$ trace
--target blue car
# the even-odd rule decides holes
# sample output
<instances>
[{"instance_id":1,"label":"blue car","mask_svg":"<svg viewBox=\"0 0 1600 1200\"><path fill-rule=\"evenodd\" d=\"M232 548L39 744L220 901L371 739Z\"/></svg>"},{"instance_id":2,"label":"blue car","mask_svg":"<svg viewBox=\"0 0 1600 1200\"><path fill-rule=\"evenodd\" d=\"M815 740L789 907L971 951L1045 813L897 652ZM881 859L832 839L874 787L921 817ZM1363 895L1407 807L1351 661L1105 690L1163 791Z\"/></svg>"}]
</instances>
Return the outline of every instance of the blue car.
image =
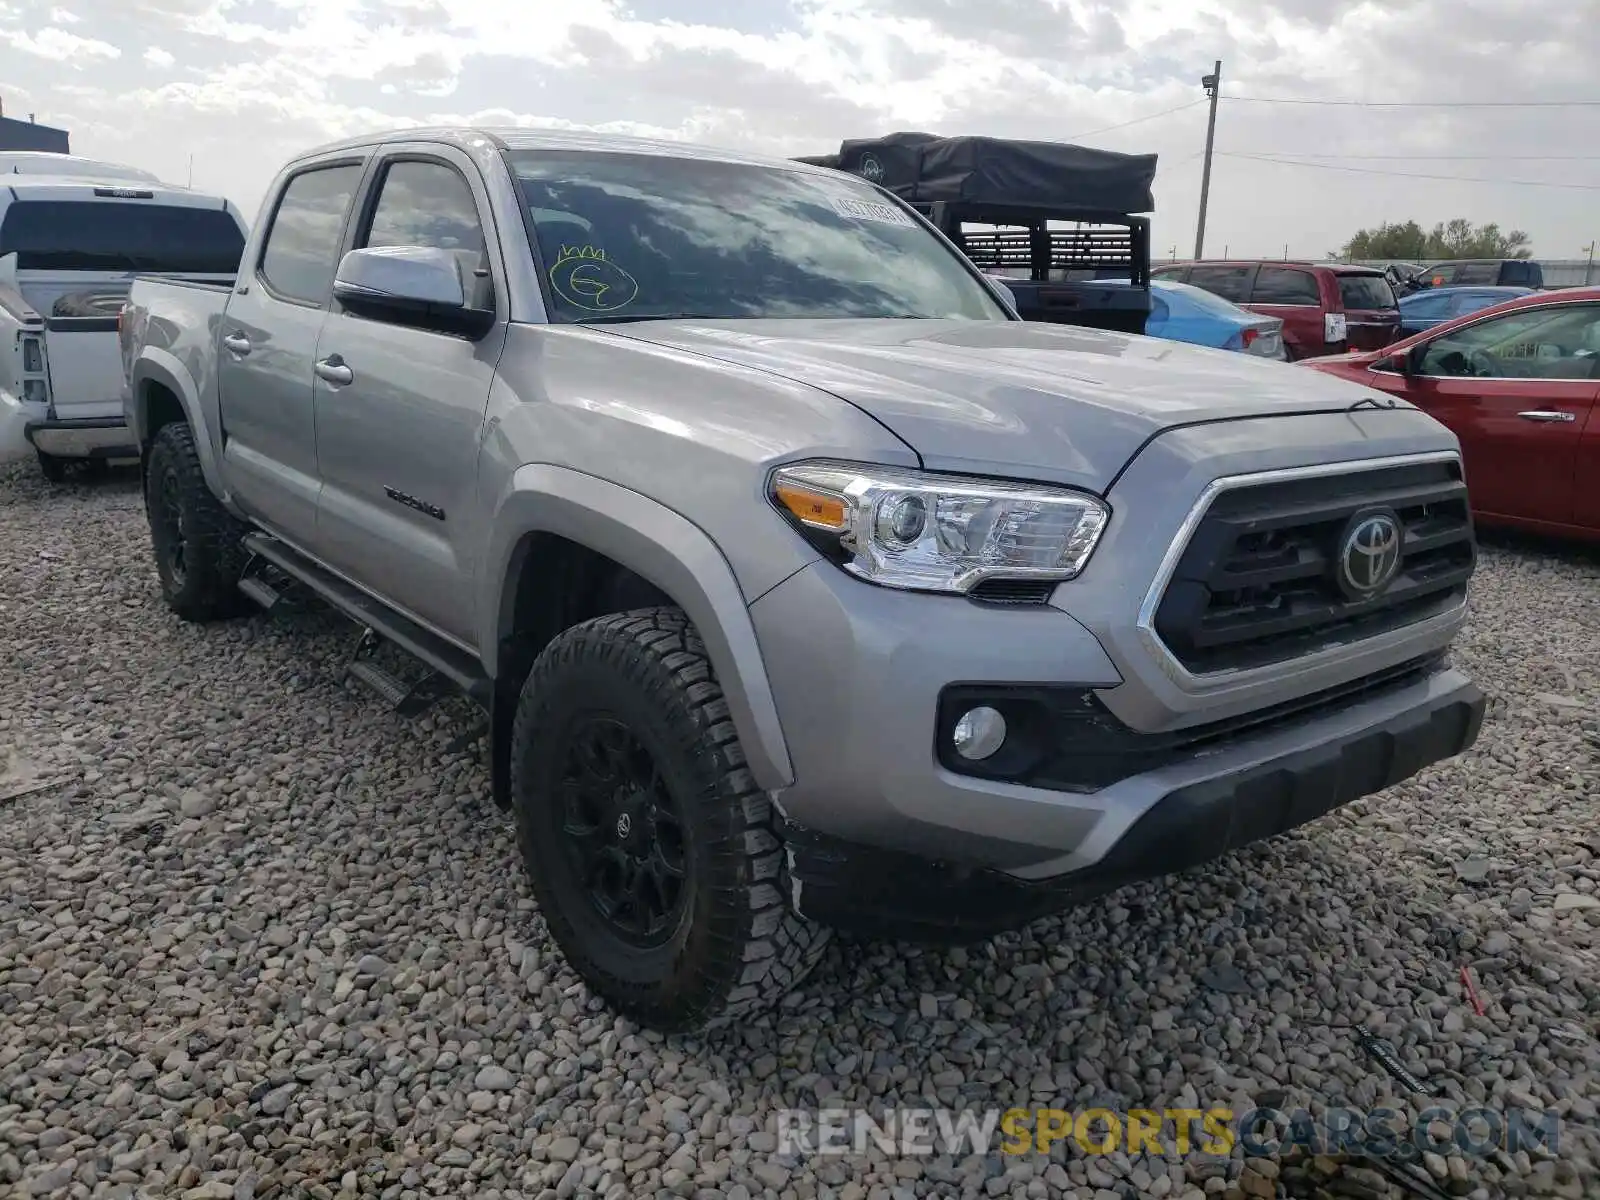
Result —
<instances>
[{"instance_id":1,"label":"blue car","mask_svg":"<svg viewBox=\"0 0 1600 1200\"><path fill-rule=\"evenodd\" d=\"M1496 305L1515 297L1529 294L1536 289L1519 286L1475 286L1467 285L1426 289L1403 297L1398 301L1401 317L1401 337L1407 337L1457 317Z\"/></svg>"},{"instance_id":2,"label":"blue car","mask_svg":"<svg viewBox=\"0 0 1600 1200\"><path fill-rule=\"evenodd\" d=\"M1283 320L1253 313L1199 287L1171 280L1155 279L1151 281L1151 311L1145 326L1145 335L1281 360L1286 357L1282 334Z\"/></svg>"}]
</instances>

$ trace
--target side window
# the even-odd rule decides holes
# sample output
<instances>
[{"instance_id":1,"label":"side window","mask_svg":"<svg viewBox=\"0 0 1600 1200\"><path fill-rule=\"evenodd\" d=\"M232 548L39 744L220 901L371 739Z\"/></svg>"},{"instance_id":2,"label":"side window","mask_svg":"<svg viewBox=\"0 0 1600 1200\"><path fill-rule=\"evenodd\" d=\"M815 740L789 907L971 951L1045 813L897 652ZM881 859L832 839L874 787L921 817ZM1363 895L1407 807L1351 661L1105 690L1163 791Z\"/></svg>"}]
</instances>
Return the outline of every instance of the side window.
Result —
<instances>
[{"instance_id":1,"label":"side window","mask_svg":"<svg viewBox=\"0 0 1600 1200\"><path fill-rule=\"evenodd\" d=\"M1451 301L1450 311L1453 316L1465 315L1500 303L1511 297L1473 292L1467 292L1439 298Z\"/></svg>"},{"instance_id":2,"label":"side window","mask_svg":"<svg viewBox=\"0 0 1600 1200\"><path fill-rule=\"evenodd\" d=\"M1437 266L1427 267L1422 274L1422 278L1432 287L1450 286L1454 283L1457 270L1457 266L1453 264L1442 264Z\"/></svg>"},{"instance_id":3,"label":"side window","mask_svg":"<svg viewBox=\"0 0 1600 1200\"><path fill-rule=\"evenodd\" d=\"M465 179L453 168L436 162L402 161L391 164L384 174L363 247L399 246L403 245L431 247L466 254L482 255L486 242L473 194Z\"/></svg>"},{"instance_id":4,"label":"side window","mask_svg":"<svg viewBox=\"0 0 1600 1200\"><path fill-rule=\"evenodd\" d=\"M1247 303L1254 269L1252 265L1237 266L1209 265L1196 265L1191 270L1187 282L1235 303Z\"/></svg>"},{"instance_id":5,"label":"side window","mask_svg":"<svg viewBox=\"0 0 1600 1200\"><path fill-rule=\"evenodd\" d=\"M1501 264L1497 262L1487 262L1483 263L1463 263L1454 273L1452 281L1457 286L1474 285L1495 285L1500 283Z\"/></svg>"},{"instance_id":6,"label":"side window","mask_svg":"<svg viewBox=\"0 0 1600 1200\"><path fill-rule=\"evenodd\" d=\"M397 161L386 167L362 247L409 246L428 247L452 252L459 261L471 308L494 308L492 279L487 273L487 243L472 190L460 172L442 163L423 161ZM485 272L474 280L474 272Z\"/></svg>"},{"instance_id":7,"label":"side window","mask_svg":"<svg viewBox=\"0 0 1600 1200\"><path fill-rule=\"evenodd\" d=\"M1514 312L1478 322L1430 342L1422 356L1420 374L1439 377L1558 379L1588 380L1600 378L1600 305L1580 304Z\"/></svg>"},{"instance_id":8,"label":"side window","mask_svg":"<svg viewBox=\"0 0 1600 1200\"><path fill-rule=\"evenodd\" d=\"M1415 297L1402 306L1405 317L1421 319L1433 319L1442 318L1449 313L1458 313L1466 310L1458 307L1462 298L1443 294L1422 293L1415 293Z\"/></svg>"},{"instance_id":9,"label":"side window","mask_svg":"<svg viewBox=\"0 0 1600 1200\"><path fill-rule=\"evenodd\" d=\"M1310 272L1291 268L1261 266L1250 299L1251 303L1264 304L1321 306L1321 299L1316 279Z\"/></svg>"},{"instance_id":10,"label":"side window","mask_svg":"<svg viewBox=\"0 0 1600 1200\"><path fill-rule=\"evenodd\" d=\"M279 200L260 261L259 272L273 292L291 299L319 305L325 302L334 277L344 219L361 177L362 167L355 164L310 169L292 177Z\"/></svg>"},{"instance_id":11,"label":"side window","mask_svg":"<svg viewBox=\"0 0 1600 1200\"><path fill-rule=\"evenodd\" d=\"M1153 269L1150 273L1152 278L1181 281L1185 271L1189 268L1179 265Z\"/></svg>"}]
</instances>

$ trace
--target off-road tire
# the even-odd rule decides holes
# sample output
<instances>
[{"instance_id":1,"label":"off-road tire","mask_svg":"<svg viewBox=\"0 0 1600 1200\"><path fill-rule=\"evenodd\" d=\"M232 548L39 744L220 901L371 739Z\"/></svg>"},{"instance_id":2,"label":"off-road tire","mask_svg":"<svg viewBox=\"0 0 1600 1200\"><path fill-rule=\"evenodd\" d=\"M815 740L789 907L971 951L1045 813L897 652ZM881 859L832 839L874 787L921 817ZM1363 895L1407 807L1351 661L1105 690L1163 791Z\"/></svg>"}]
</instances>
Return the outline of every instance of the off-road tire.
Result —
<instances>
[{"instance_id":1,"label":"off-road tire","mask_svg":"<svg viewBox=\"0 0 1600 1200\"><path fill-rule=\"evenodd\" d=\"M600 617L572 627L553 640L537 658L517 700L511 744L511 792L518 842L536 899L553 938L573 968L612 1007L661 1032L700 1031L774 1006L814 968L826 948L830 930L795 913L790 904L783 848L774 826L772 804L752 777L700 637L681 610L665 606ZM621 722L649 752L683 820L688 899L669 943L643 951L617 936L600 916L563 852L559 784L569 732L579 720L599 713Z\"/></svg>"},{"instance_id":2,"label":"off-road tire","mask_svg":"<svg viewBox=\"0 0 1600 1200\"><path fill-rule=\"evenodd\" d=\"M246 528L224 508L206 484L190 426L173 422L158 430L149 452L145 484L145 499L153 549L163 597L173 612L186 621L204 623L238 615L248 603L237 588L247 557L241 540ZM173 545L165 521L175 500L175 516L181 532L182 568L174 566Z\"/></svg>"},{"instance_id":3,"label":"off-road tire","mask_svg":"<svg viewBox=\"0 0 1600 1200\"><path fill-rule=\"evenodd\" d=\"M67 475L67 459L35 449L40 469L43 476L49 483L60 483L65 482Z\"/></svg>"}]
</instances>

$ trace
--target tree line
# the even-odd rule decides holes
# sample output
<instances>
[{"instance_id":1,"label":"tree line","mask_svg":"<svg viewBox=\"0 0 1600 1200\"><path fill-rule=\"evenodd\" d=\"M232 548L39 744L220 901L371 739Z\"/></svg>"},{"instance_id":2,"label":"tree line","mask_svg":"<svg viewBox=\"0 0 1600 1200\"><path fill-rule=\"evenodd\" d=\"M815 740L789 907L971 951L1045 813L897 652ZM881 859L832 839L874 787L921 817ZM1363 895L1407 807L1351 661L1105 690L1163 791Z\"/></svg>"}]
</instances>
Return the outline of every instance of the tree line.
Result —
<instances>
[{"instance_id":1,"label":"tree line","mask_svg":"<svg viewBox=\"0 0 1600 1200\"><path fill-rule=\"evenodd\" d=\"M1532 257L1531 240L1526 232L1519 230L1503 232L1495 222L1477 226L1465 219L1457 218L1437 224L1427 231L1415 220L1400 223L1385 223L1375 228L1359 230L1333 257L1349 260L1392 260L1415 261L1496 258L1526 259Z\"/></svg>"}]
</instances>

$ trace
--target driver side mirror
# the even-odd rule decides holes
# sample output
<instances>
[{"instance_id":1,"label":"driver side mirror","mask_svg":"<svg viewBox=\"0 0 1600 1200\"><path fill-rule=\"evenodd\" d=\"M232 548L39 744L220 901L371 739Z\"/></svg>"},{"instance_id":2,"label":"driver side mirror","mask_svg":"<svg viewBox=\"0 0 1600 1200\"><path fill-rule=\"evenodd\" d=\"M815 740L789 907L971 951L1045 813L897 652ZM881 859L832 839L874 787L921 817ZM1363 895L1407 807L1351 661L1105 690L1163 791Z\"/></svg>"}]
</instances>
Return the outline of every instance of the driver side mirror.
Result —
<instances>
[{"instance_id":1,"label":"driver side mirror","mask_svg":"<svg viewBox=\"0 0 1600 1200\"><path fill-rule=\"evenodd\" d=\"M452 252L434 247L412 246L387 246L351 250L340 262L333 285L334 298L349 312L368 318L464 336L474 340L487 334L497 320L493 309L471 308L461 260Z\"/></svg>"},{"instance_id":2,"label":"driver side mirror","mask_svg":"<svg viewBox=\"0 0 1600 1200\"><path fill-rule=\"evenodd\" d=\"M1394 353L1374 364L1378 369L1393 371L1406 376L1419 374L1423 357L1426 352L1426 344L1419 344L1407 350Z\"/></svg>"}]
</instances>

